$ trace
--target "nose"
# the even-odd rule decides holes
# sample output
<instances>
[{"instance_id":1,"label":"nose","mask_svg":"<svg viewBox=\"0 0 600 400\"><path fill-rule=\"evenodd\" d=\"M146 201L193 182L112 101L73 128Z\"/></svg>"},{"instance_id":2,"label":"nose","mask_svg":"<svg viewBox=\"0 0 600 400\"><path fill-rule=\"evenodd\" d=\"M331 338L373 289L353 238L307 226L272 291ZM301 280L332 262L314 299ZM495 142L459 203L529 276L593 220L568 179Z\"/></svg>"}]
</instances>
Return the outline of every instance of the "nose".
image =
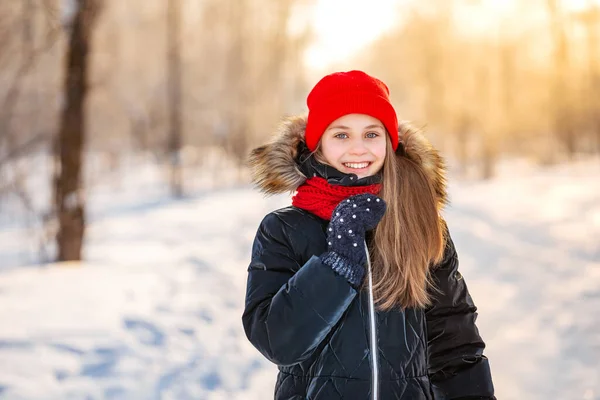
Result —
<instances>
[{"instance_id":1,"label":"nose","mask_svg":"<svg viewBox=\"0 0 600 400\"><path fill-rule=\"evenodd\" d=\"M349 153L353 155L361 155L366 154L368 150L367 149L364 142L363 142L362 138L358 138L352 141L350 149L349 148Z\"/></svg>"}]
</instances>

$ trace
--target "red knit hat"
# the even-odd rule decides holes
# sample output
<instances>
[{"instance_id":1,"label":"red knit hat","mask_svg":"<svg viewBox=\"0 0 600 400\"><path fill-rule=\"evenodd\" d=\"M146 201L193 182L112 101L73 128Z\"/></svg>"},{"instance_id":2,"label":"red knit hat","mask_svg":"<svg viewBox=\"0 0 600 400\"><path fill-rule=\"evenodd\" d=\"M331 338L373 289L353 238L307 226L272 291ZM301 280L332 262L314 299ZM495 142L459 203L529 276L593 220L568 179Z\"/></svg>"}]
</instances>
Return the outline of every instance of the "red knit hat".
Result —
<instances>
[{"instance_id":1,"label":"red knit hat","mask_svg":"<svg viewBox=\"0 0 600 400\"><path fill-rule=\"evenodd\" d=\"M357 113L369 115L380 120L387 130L390 136L393 149L396 150L398 143L398 125L396 113L389 99L389 90L384 82L361 71L355 70L347 72L339 72L328 75L321 79L310 92L307 98L307 103L309 111L305 134L306 145L311 151L315 150L319 141L325 130L333 121L347 114Z\"/></svg>"}]
</instances>

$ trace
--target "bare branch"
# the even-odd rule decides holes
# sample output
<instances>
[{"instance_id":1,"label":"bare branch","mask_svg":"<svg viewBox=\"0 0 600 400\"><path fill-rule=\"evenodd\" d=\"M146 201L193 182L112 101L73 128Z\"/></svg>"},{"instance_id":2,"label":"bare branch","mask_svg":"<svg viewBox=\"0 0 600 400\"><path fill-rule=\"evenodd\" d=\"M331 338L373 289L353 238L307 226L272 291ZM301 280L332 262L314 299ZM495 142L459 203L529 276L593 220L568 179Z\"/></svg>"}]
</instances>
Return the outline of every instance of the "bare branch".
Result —
<instances>
[{"instance_id":1,"label":"bare branch","mask_svg":"<svg viewBox=\"0 0 600 400\"><path fill-rule=\"evenodd\" d=\"M0 166L4 165L10 161L20 157L36 147L41 144L47 142L47 136L41 133L40 133L35 136L31 138L27 141L14 148L11 148L9 153L5 154L0 160Z\"/></svg>"}]
</instances>

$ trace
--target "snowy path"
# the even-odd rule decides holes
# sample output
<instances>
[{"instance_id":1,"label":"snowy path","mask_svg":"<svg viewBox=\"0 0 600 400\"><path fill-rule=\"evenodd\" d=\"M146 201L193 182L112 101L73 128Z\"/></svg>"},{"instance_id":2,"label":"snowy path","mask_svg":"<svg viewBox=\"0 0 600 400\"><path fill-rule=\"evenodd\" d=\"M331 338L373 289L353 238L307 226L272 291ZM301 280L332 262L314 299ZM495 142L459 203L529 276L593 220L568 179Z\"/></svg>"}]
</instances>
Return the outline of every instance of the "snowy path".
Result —
<instances>
[{"instance_id":1,"label":"snowy path","mask_svg":"<svg viewBox=\"0 0 600 400\"><path fill-rule=\"evenodd\" d=\"M241 326L247 264L251 242L261 217L268 211L287 204L286 196L266 200L248 187L203 194L181 202L136 200L131 206L119 208L109 204L111 196L97 197L87 239L86 264L82 266L54 266L43 268L3 268L0 279L0 399L232 399L247 400L272 398L275 369L247 342ZM521 399L600 400L600 178L600 165L588 163L511 179L501 178L489 183L454 183L451 187L452 206L445 213L460 255L461 268L480 311L479 326L488 348L499 400ZM0 245L0 256L9 250L6 240L17 241L14 231L0 230L5 245Z\"/></svg>"}]
</instances>

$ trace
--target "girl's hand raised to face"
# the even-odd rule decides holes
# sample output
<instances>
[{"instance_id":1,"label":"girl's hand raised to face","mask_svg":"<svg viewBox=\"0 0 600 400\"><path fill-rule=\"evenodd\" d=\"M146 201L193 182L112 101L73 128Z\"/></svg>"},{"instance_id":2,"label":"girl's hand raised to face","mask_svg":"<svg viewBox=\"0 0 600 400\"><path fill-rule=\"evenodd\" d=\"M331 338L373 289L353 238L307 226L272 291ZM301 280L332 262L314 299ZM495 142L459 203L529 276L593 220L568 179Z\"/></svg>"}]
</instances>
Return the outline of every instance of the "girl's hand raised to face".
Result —
<instances>
[{"instance_id":1,"label":"girl's hand raised to face","mask_svg":"<svg viewBox=\"0 0 600 400\"><path fill-rule=\"evenodd\" d=\"M358 233L360 231L365 232L374 229L380 221L384 214L386 209L386 203L380 198L371 194L360 194L349 197L338 204L332 215L330 225L339 226L345 226L354 227Z\"/></svg>"},{"instance_id":2,"label":"girl's hand raised to face","mask_svg":"<svg viewBox=\"0 0 600 400\"><path fill-rule=\"evenodd\" d=\"M366 264L366 254L364 246L365 234L366 232L375 228L385 213L386 205L382 199L372 194L360 194L348 198L339 203L333 212L331 220L327 230L328 251L334 252L348 260L351 264L362 267Z\"/></svg>"}]
</instances>

